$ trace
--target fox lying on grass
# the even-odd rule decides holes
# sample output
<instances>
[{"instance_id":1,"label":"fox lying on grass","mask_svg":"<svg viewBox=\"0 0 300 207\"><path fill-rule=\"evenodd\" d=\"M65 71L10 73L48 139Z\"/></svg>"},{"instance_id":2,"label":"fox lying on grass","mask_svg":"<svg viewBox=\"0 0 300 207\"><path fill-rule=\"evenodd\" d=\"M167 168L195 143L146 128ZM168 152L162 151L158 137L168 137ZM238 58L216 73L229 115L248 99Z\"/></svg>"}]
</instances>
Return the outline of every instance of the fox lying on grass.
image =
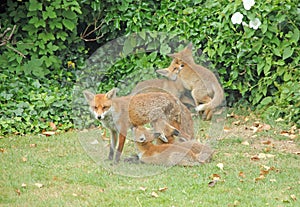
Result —
<instances>
[{"instance_id":1,"label":"fox lying on grass","mask_svg":"<svg viewBox=\"0 0 300 207\"><path fill-rule=\"evenodd\" d=\"M171 94L159 92L151 92L139 94L131 96L116 97L116 89L113 89L105 94L94 94L88 91L83 92L86 99L90 106L90 111L94 114L95 118L100 120L106 128L107 127L111 132L111 141L110 146L109 159L112 160L114 155L114 151L117 143L117 134L119 134L118 139L118 148L114 159L118 162L122 153L128 129L134 127L141 126L150 123L156 128L156 121L163 119L175 128L180 129L181 113L181 108L180 101Z\"/></svg>"},{"instance_id":2,"label":"fox lying on grass","mask_svg":"<svg viewBox=\"0 0 300 207\"><path fill-rule=\"evenodd\" d=\"M213 153L211 149L208 147L199 143L197 144L193 141L189 141L176 144L170 144L156 145L151 142L160 135L159 134L150 132L150 131L142 126L138 126L140 127L134 128L134 132L135 142L138 149L140 153L139 156L141 162L149 164L154 164L168 166L178 165L183 166L193 166L200 165L206 162L209 162ZM181 146L182 143L185 143L185 145ZM165 142L168 140L164 140Z\"/></svg>"},{"instance_id":3,"label":"fox lying on grass","mask_svg":"<svg viewBox=\"0 0 300 207\"><path fill-rule=\"evenodd\" d=\"M192 54L192 44L190 43L185 49L177 53L172 54L168 55L173 58L172 62L168 68L157 70L158 73L165 76L174 81L178 78L182 81L184 87L188 90L190 90L196 106L196 111L204 111L204 115L207 120L211 119L212 115L214 109L220 105L223 101L224 97L224 93L222 88L218 80L213 72L202 66L195 63Z\"/></svg>"}]
</instances>

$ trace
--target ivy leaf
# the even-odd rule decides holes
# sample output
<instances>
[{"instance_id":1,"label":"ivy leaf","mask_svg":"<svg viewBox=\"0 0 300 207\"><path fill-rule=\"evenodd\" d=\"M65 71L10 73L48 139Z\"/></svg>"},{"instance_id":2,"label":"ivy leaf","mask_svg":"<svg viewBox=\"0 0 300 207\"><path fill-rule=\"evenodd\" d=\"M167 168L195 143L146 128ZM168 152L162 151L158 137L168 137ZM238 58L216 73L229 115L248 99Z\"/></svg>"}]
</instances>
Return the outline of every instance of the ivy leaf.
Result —
<instances>
[{"instance_id":1,"label":"ivy leaf","mask_svg":"<svg viewBox=\"0 0 300 207\"><path fill-rule=\"evenodd\" d=\"M56 12L55 12L53 7L47 7L45 12L42 13L43 19L45 20L49 17L51 19L53 19L57 17Z\"/></svg>"},{"instance_id":2,"label":"ivy leaf","mask_svg":"<svg viewBox=\"0 0 300 207\"><path fill-rule=\"evenodd\" d=\"M265 97L260 103L260 105L265 106L266 106L272 102L273 98L269 96L267 97Z\"/></svg>"},{"instance_id":3,"label":"ivy leaf","mask_svg":"<svg viewBox=\"0 0 300 207\"><path fill-rule=\"evenodd\" d=\"M24 64L23 68L25 73L28 74L29 74L34 70L36 69L39 70L41 65L42 65L43 61L40 59L33 59Z\"/></svg>"},{"instance_id":4,"label":"ivy leaf","mask_svg":"<svg viewBox=\"0 0 300 207\"><path fill-rule=\"evenodd\" d=\"M252 49L258 54L260 49L262 46L262 40L260 40L256 41L253 45L253 48Z\"/></svg>"},{"instance_id":5,"label":"ivy leaf","mask_svg":"<svg viewBox=\"0 0 300 207\"><path fill-rule=\"evenodd\" d=\"M294 51L294 48L291 48L291 46L289 46L285 48L283 52L283 60L287 59L287 58L291 57Z\"/></svg>"},{"instance_id":6,"label":"ivy leaf","mask_svg":"<svg viewBox=\"0 0 300 207\"><path fill-rule=\"evenodd\" d=\"M64 12L64 16L69 19L76 19L77 16L76 13L70 10L68 10Z\"/></svg>"},{"instance_id":7,"label":"ivy leaf","mask_svg":"<svg viewBox=\"0 0 300 207\"><path fill-rule=\"evenodd\" d=\"M298 28L294 28L293 34L290 39L290 41L296 44L298 43L299 38L300 34L298 33L300 33Z\"/></svg>"},{"instance_id":8,"label":"ivy leaf","mask_svg":"<svg viewBox=\"0 0 300 207\"><path fill-rule=\"evenodd\" d=\"M42 10L42 3L40 3L36 0L30 0L29 2L29 6L28 10L31 11L38 11Z\"/></svg>"},{"instance_id":9,"label":"ivy leaf","mask_svg":"<svg viewBox=\"0 0 300 207\"><path fill-rule=\"evenodd\" d=\"M259 63L257 65L257 71L258 75L260 75L262 71L263 67L264 69L265 63L264 61L259 61Z\"/></svg>"},{"instance_id":10,"label":"ivy leaf","mask_svg":"<svg viewBox=\"0 0 300 207\"><path fill-rule=\"evenodd\" d=\"M272 57L267 57L266 59L266 63L264 67L264 73L267 77L268 75L272 65Z\"/></svg>"},{"instance_id":11,"label":"ivy leaf","mask_svg":"<svg viewBox=\"0 0 300 207\"><path fill-rule=\"evenodd\" d=\"M124 43L123 50L123 52L125 56L133 52L134 47L136 46L136 42L135 38L127 38Z\"/></svg>"},{"instance_id":12,"label":"ivy leaf","mask_svg":"<svg viewBox=\"0 0 300 207\"><path fill-rule=\"evenodd\" d=\"M168 45L164 44L162 45L161 45L160 49L160 53L163 54L169 54L171 51L171 49Z\"/></svg>"},{"instance_id":13,"label":"ivy leaf","mask_svg":"<svg viewBox=\"0 0 300 207\"><path fill-rule=\"evenodd\" d=\"M63 19L62 22L65 27L69 30L74 30L75 29L75 25L73 21L67 19Z\"/></svg>"}]
</instances>

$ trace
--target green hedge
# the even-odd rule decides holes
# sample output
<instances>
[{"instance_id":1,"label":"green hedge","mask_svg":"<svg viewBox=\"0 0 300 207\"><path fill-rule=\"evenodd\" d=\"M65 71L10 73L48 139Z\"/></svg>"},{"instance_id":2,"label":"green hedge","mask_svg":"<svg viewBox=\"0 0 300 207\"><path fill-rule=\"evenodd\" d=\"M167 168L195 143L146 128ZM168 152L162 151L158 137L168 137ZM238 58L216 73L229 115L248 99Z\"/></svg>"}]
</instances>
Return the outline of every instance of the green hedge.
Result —
<instances>
[{"instance_id":1,"label":"green hedge","mask_svg":"<svg viewBox=\"0 0 300 207\"><path fill-rule=\"evenodd\" d=\"M210 62L210 68L217 70L227 95L227 103L231 106L239 101L240 104L249 103L253 108L261 111L263 117L270 119L284 118L288 123L300 125L300 92L299 52L300 5L297 0L279 1L256 1L254 6L249 10L245 10L242 1L204 1L200 0L188 1L171 0L157 1L112 0L102 1L97 0L77 1L58 0L48 1L28 0L30 1L9 1L4 5L5 11L0 14L1 22L0 34L16 25L13 36L9 40L10 30L0 39L0 77L2 81L0 93L1 111L0 123L1 129L0 135L15 133L35 133L45 130L50 130L49 123L54 122L61 131L74 127L74 114L72 110L74 84L81 83L82 71L87 69L84 65L84 61L97 47L102 46L119 37L135 33L142 36L144 31L155 31L165 33L194 43L195 55L200 53L195 49L200 49ZM124 44L122 52L134 54L121 58L101 75L101 82L95 86L95 90L104 91L133 77L140 80L136 74L143 74L143 78L148 78L144 68L151 68L152 72L157 68L168 66L170 59L165 55L170 48L157 48L159 51L144 51L132 44ZM237 12L243 13L243 24L232 24L232 15ZM262 23L258 29L249 28L249 21L259 18ZM85 42L81 37L87 27L86 34L96 27L100 28L83 38L98 40L93 42ZM97 57L99 50L92 57ZM148 77L154 77L153 73Z\"/></svg>"}]
</instances>

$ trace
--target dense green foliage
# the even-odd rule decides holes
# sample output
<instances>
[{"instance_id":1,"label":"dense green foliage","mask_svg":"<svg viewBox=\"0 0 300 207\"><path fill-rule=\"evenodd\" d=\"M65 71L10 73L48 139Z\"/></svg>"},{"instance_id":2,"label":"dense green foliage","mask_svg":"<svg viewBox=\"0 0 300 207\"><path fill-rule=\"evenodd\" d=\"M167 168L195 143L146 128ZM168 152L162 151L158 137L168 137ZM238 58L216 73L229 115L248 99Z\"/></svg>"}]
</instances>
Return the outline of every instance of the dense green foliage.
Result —
<instances>
[{"instance_id":1,"label":"dense green foliage","mask_svg":"<svg viewBox=\"0 0 300 207\"><path fill-rule=\"evenodd\" d=\"M288 122L299 124L300 116L300 74L299 70L300 52L299 40L300 16L300 6L297 0L279 1L256 1L254 6L249 10L244 9L242 1L206 1L198 0L192 1L166 0L160 1L108 0L103 2L98 0L76 1L59 0L49 1L31 0L27 1L6 1L5 10L0 15L1 21L0 36L0 77L2 81L0 95L1 108L0 113L0 134L38 132L47 129L52 121L62 130L74 127L73 101L72 97L74 85L79 82L80 89L91 87L91 84L83 86L82 80L93 73L83 75L82 71L87 69L84 65L84 61L97 47L102 46L119 37L135 33L151 46L156 37L145 38L145 31L155 31L170 35L166 40L176 37L181 40L193 41L195 50L195 56L199 54L200 48L210 62L209 66L218 72L227 95L227 103L231 106L238 101L247 102L253 107L263 111L263 117L272 119L283 118ZM178 50L178 48L165 46L166 41L159 40L160 46L141 50L140 45L133 39L124 38L116 62L104 66L94 90L105 91L114 86L120 86L127 80L134 80L132 83L155 76L154 69L162 67L166 67L170 60L165 54ZM248 25L232 23L231 18L236 11L244 14L243 21ZM262 24L257 30L249 27L249 21L259 18ZM92 57L99 57L100 49ZM101 63L102 59L97 59L96 63ZM12 29L5 33L7 27ZM103 51L105 56L110 53ZM13 35L9 38L12 31Z\"/></svg>"}]
</instances>

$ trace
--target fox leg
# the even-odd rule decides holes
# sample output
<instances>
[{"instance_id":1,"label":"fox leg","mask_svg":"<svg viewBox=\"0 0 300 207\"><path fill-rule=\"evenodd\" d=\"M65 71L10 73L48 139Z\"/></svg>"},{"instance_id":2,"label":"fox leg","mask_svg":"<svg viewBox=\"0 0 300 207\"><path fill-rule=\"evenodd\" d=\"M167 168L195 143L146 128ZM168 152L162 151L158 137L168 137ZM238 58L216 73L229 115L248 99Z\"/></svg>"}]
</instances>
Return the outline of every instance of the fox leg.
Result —
<instances>
[{"instance_id":1,"label":"fox leg","mask_svg":"<svg viewBox=\"0 0 300 207\"><path fill-rule=\"evenodd\" d=\"M117 149L115 161L118 162L120 161L120 157L122 153L126 137L126 135L124 135L121 133L119 133L119 138L118 149Z\"/></svg>"},{"instance_id":2,"label":"fox leg","mask_svg":"<svg viewBox=\"0 0 300 207\"><path fill-rule=\"evenodd\" d=\"M110 147L109 155L108 159L111 160L113 160L114 152L116 146L117 138L117 132L115 130L111 130L111 134Z\"/></svg>"},{"instance_id":3,"label":"fox leg","mask_svg":"<svg viewBox=\"0 0 300 207\"><path fill-rule=\"evenodd\" d=\"M208 120L210 119L212 114L211 109L207 108L208 105L207 104L212 100L210 96L208 96L206 91L202 90L194 90L190 93L192 93L192 96L195 102L196 106L195 110L200 113L202 111L204 111L204 119Z\"/></svg>"},{"instance_id":4,"label":"fox leg","mask_svg":"<svg viewBox=\"0 0 300 207\"><path fill-rule=\"evenodd\" d=\"M214 111L210 109L206 109L204 112L204 116L206 117L206 120L211 120L213 112Z\"/></svg>"}]
</instances>

